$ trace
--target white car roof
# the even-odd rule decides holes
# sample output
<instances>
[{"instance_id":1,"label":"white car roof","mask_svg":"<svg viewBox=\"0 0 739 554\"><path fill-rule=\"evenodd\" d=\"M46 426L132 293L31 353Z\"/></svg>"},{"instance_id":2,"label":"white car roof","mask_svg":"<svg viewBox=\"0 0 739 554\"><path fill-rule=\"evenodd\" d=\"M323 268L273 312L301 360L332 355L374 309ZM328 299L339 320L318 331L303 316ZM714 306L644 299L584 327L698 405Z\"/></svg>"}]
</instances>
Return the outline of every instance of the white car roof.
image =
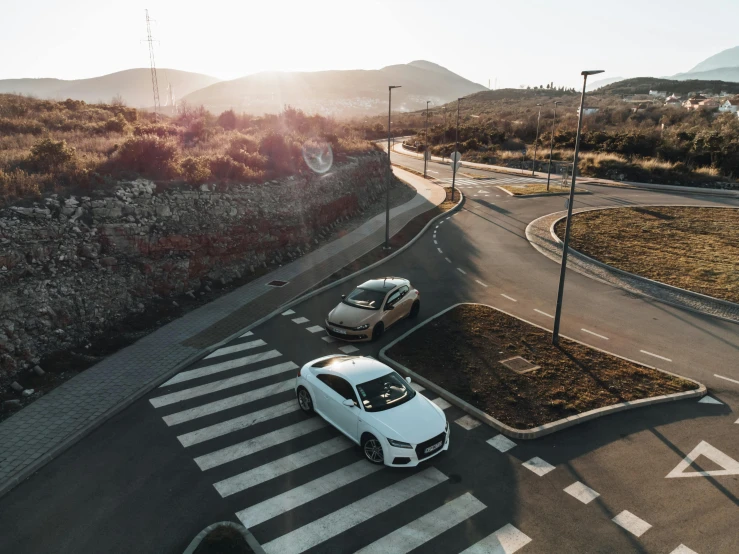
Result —
<instances>
[{"instance_id":1,"label":"white car roof","mask_svg":"<svg viewBox=\"0 0 739 554\"><path fill-rule=\"evenodd\" d=\"M370 357L346 356L344 361L340 356L332 363L322 368L323 370L343 377L353 385L360 384L386 375L394 370L388 366Z\"/></svg>"}]
</instances>

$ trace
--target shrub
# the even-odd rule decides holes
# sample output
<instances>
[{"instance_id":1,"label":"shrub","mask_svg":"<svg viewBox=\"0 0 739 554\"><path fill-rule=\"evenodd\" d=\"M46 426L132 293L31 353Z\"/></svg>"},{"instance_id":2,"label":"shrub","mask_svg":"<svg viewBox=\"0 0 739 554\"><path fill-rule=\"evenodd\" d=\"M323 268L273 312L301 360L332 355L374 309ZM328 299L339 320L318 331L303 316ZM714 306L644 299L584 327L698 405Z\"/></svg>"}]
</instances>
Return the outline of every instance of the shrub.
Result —
<instances>
[{"instance_id":1,"label":"shrub","mask_svg":"<svg viewBox=\"0 0 739 554\"><path fill-rule=\"evenodd\" d=\"M155 178L171 178L179 174L178 167L179 149L177 144L171 139L163 138L153 135L129 137L117 150L111 161L110 168L119 171L132 171Z\"/></svg>"},{"instance_id":2,"label":"shrub","mask_svg":"<svg viewBox=\"0 0 739 554\"><path fill-rule=\"evenodd\" d=\"M137 125L134 129L134 135L137 136L154 135L162 138L166 137L177 136L181 133L181 129L177 126L166 123L155 123L151 124L143 124Z\"/></svg>"},{"instance_id":3,"label":"shrub","mask_svg":"<svg viewBox=\"0 0 739 554\"><path fill-rule=\"evenodd\" d=\"M56 141L49 138L39 140L32 146L30 155L26 161L26 166L38 173L58 173L67 168L73 167L76 163L76 154L74 148L67 146L66 140Z\"/></svg>"},{"instance_id":4,"label":"shrub","mask_svg":"<svg viewBox=\"0 0 739 554\"><path fill-rule=\"evenodd\" d=\"M31 176L22 170L18 169L9 172L5 172L0 168L0 204L5 204L21 198L39 198L41 194L40 185L41 179L35 176Z\"/></svg>"},{"instance_id":5,"label":"shrub","mask_svg":"<svg viewBox=\"0 0 739 554\"><path fill-rule=\"evenodd\" d=\"M236 161L228 156L220 155L209 158L209 167L212 175L220 179L234 181L252 181L264 178L264 172L251 169L244 164Z\"/></svg>"},{"instance_id":6,"label":"shrub","mask_svg":"<svg viewBox=\"0 0 739 554\"><path fill-rule=\"evenodd\" d=\"M237 124L237 116L234 111L231 109L221 113L217 120L217 124L223 128L227 130L232 130L236 128Z\"/></svg>"},{"instance_id":7,"label":"shrub","mask_svg":"<svg viewBox=\"0 0 739 554\"><path fill-rule=\"evenodd\" d=\"M127 132L129 126L127 121L122 114L118 114L116 117L109 119L105 122L104 127L105 131L110 132L123 133Z\"/></svg>"},{"instance_id":8,"label":"shrub","mask_svg":"<svg viewBox=\"0 0 739 554\"><path fill-rule=\"evenodd\" d=\"M258 152L267 158L267 167L278 172L288 170L293 167L293 163L291 150L283 135L275 132L271 132L262 138Z\"/></svg>"},{"instance_id":9,"label":"shrub","mask_svg":"<svg viewBox=\"0 0 739 554\"><path fill-rule=\"evenodd\" d=\"M211 176L211 172L208 159L204 157L188 157L181 162L181 173L183 177L188 183L197 184L203 183L205 181Z\"/></svg>"}]
</instances>

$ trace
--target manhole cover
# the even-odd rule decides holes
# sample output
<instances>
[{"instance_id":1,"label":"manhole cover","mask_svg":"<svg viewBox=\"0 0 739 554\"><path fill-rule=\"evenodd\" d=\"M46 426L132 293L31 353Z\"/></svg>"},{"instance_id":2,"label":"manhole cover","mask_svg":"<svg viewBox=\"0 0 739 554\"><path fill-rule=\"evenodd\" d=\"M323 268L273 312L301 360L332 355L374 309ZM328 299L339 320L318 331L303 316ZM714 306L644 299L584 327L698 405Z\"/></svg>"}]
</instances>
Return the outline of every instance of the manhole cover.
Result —
<instances>
[{"instance_id":1,"label":"manhole cover","mask_svg":"<svg viewBox=\"0 0 739 554\"><path fill-rule=\"evenodd\" d=\"M266 284L269 286L274 287L282 287L289 283L286 281L277 280L273 280Z\"/></svg>"},{"instance_id":2,"label":"manhole cover","mask_svg":"<svg viewBox=\"0 0 739 554\"><path fill-rule=\"evenodd\" d=\"M505 360L501 360L500 363L509 369L517 373L522 374L527 373L541 367L533 364L527 360L520 356L516 356Z\"/></svg>"}]
</instances>

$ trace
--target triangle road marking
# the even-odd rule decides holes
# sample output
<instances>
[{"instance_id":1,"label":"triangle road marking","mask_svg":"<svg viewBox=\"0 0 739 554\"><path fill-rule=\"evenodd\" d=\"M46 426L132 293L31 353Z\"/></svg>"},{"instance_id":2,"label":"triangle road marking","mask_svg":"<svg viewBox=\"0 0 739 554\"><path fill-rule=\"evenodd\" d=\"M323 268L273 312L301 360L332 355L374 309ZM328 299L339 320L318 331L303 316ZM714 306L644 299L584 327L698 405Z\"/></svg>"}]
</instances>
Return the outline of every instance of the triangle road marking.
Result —
<instances>
[{"instance_id":1,"label":"triangle road marking","mask_svg":"<svg viewBox=\"0 0 739 554\"><path fill-rule=\"evenodd\" d=\"M716 476L735 475L739 474L739 462L722 452L705 441L701 441L665 478L705 476ZM722 470L700 471L687 472L685 471L701 454L723 468Z\"/></svg>"}]
</instances>

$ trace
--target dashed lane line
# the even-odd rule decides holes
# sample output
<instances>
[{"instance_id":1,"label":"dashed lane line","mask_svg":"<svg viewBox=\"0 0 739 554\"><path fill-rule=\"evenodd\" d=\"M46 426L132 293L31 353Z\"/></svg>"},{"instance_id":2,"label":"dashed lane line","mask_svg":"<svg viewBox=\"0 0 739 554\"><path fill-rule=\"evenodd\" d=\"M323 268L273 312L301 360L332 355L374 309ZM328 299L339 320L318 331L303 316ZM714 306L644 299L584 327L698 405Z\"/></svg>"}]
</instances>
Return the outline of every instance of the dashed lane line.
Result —
<instances>
[{"instance_id":1,"label":"dashed lane line","mask_svg":"<svg viewBox=\"0 0 739 554\"><path fill-rule=\"evenodd\" d=\"M523 463L522 465L537 475L541 477L554 470L555 467L539 457L535 457Z\"/></svg>"},{"instance_id":2,"label":"dashed lane line","mask_svg":"<svg viewBox=\"0 0 739 554\"><path fill-rule=\"evenodd\" d=\"M309 321L307 318L303 317L299 317L291 320L297 324L303 324L308 322Z\"/></svg>"},{"instance_id":3,"label":"dashed lane line","mask_svg":"<svg viewBox=\"0 0 739 554\"><path fill-rule=\"evenodd\" d=\"M469 415L466 415L454 421L456 424L467 430L471 430L481 425L480 421L474 418Z\"/></svg>"},{"instance_id":4,"label":"dashed lane line","mask_svg":"<svg viewBox=\"0 0 739 554\"><path fill-rule=\"evenodd\" d=\"M437 240L435 240L433 241L435 245L438 244Z\"/></svg>"},{"instance_id":5,"label":"dashed lane line","mask_svg":"<svg viewBox=\"0 0 739 554\"><path fill-rule=\"evenodd\" d=\"M433 403L437 405L440 409L445 410L450 407L451 407L451 404L443 398L439 397L432 401Z\"/></svg>"},{"instance_id":6,"label":"dashed lane line","mask_svg":"<svg viewBox=\"0 0 739 554\"><path fill-rule=\"evenodd\" d=\"M441 254L443 253L442 249L437 247L438 252Z\"/></svg>"},{"instance_id":7,"label":"dashed lane line","mask_svg":"<svg viewBox=\"0 0 739 554\"><path fill-rule=\"evenodd\" d=\"M253 336L253 332L251 331L249 331L241 335L240 336L239 338L250 337L248 336Z\"/></svg>"},{"instance_id":8,"label":"dashed lane line","mask_svg":"<svg viewBox=\"0 0 739 554\"><path fill-rule=\"evenodd\" d=\"M587 504L596 498L600 496L600 494L591 488L578 481L563 489L563 491L572 496L584 504Z\"/></svg>"},{"instance_id":9,"label":"dashed lane line","mask_svg":"<svg viewBox=\"0 0 739 554\"><path fill-rule=\"evenodd\" d=\"M641 353L652 356L659 359L669 362L672 362L672 360L668 358L643 350L640 350Z\"/></svg>"},{"instance_id":10,"label":"dashed lane line","mask_svg":"<svg viewBox=\"0 0 739 554\"><path fill-rule=\"evenodd\" d=\"M487 287L489 286L484 283L478 280L475 280L475 282L486 288L489 288Z\"/></svg>"},{"instance_id":11,"label":"dashed lane line","mask_svg":"<svg viewBox=\"0 0 739 554\"><path fill-rule=\"evenodd\" d=\"M280 315L287 316L295 314L295 311L291 309L289 309L283 313Z\"/></svg>"},{"instance_id":12,"label":"dashed lane line","mask_svg":"<svg viewBox=\"0 0 739 554\"><path fill-rule=\"evenodd\" d=\"M538 309L534 309L534 311L545 316L553 319L555 317L551 315Z\"/></svg>"},{"instance_id":13,"label":"dashed lane line","mask_svg":"<svg viewBox=\"0 0 739 554\"><path fill-rule=\"evenodd\" d=\"M609 338L605 336L599 334L584 328L581 328L581 331L605 340L609 340Z\"/></svg>"},{"instance_id":14,"label":"dashed lane line","mask_svg":"<svg viewBox=\"0 0 739 554\"><path fill-rule=\"evenodd\" d=\"M445 259L448 263L452 263L450 259L447 257Z\"/></svg>"},{"instance_id":15,"label":"dashed lane line","mask_svg":"<svg viewBox=\"0 0 739 554\"><path fill-rule=\"evenodd\" d=\"M739 381L726 377L716 374L714 374L715 377L723 379L736 384L739 384Z\"/></svg>"},{"instance_id":16,"label":"dashed lane line","mask_svg":"<svg viewBox=\"0 0 739 554\"><path fill-rule=\"evenodd\" d=\"M315 326L307 327L306 330L312 333L316 333L319 332L324 331L324 328L321 326L317 325Z\"/></svg>"},{"instance_id":17,"label":"dashed lane line","mask_svg":"<svg viewBox=\"0 0 739 554\"><path fill-rule=\"evenodd\" d=\"M487 440L486 442L501 452L506 452L516 446L516 443L503 435L499 434L492 438Z\"/></svg>"},{"instance_id":18,"label":"dashed lane line","mask_svg":"<svg viewBox=\"0 0 739 554\"><path fill-rule=\"evenodd\" d=\"M465 271L462 269L458 267L457 270L461 273L465 275L466 275L466 271Z\"/></svg>"},{"instance_id":19,"label":"dashed lane line","mask_svg":"<svg viewBox=\"0 0 739 554\"><path fill-rule=\"evenodd\" d=\"M511 301L516 302L518 301L514 298L505 294L502 294L501 292L501 296Z\"/></svg>"},{"instance_id":20,"label":"dashed lane line","mask_svg":"<svg viewBox=\"0 0 739 554\"><path fill-rule=\"evenodd\" d=\"M626 510L624 510L611 520L637 537L639 537L653 526L650 524Z\"/></svg>"}]
</instances>

